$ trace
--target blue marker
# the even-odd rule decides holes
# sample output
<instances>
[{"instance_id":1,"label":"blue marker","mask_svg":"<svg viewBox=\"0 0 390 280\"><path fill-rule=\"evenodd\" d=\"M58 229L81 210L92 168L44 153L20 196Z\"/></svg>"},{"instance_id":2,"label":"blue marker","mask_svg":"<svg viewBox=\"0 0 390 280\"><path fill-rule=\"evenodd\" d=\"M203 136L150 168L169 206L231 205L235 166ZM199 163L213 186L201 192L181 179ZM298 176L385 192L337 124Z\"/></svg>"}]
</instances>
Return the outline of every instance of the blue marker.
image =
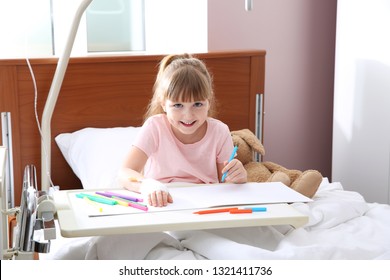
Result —
<instances>
[{"instance_id":1,"label":"blue marker","mask_svg":"<svg viewBox=\"0 0 390 280\"><path fill-rule=\"evenodd\" d=\"M239 146L235 146L231 155L228 161L229 162L233 160L236 154L238 147ZM227 172L225 172L222 177L221 182L224 182L227 175Z\"/></svg>"},{"instance_id":2,"label":"blue marker","mask_svg":"<svg viewBox=\"0 0 390 280\"><path fill-rule=\"evenodd\" d=\"M267 208L265 207L246 207L243 209L250 209L254 212L266 212L267 210Z\"/></svg>"}]
</instances>

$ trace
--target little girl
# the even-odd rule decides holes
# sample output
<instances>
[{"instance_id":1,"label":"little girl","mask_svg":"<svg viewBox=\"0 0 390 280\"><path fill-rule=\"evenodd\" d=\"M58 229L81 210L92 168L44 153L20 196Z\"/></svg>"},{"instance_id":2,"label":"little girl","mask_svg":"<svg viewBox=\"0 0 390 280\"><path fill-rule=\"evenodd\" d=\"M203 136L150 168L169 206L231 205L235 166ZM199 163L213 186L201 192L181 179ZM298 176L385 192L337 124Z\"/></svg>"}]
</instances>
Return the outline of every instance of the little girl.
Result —
<instances>
[{"instance_id":1,"label":"little girl","mask_svg":"<svg viewBox=\"0 0 390 280\"><path fill-rule=\"evenodd\" d=\"M149 205L161 207L174 202L167 188L163 183L178 182L203 183L210 184L220 182L223 173L227 172L225 182L236 183L247 183L247 174L241 162L236 159L228 161L233 149L232 138L228 126L217 119L212 118L214 106L214 96L211 77L204 63L198 59L186 54L181 55L170 55L163 58L160 64L154 87L154 93L145 116L145 121L137 138L130 150L119 176L120 184L127 189L146 194Z\"/></svg>"}]
</instances>

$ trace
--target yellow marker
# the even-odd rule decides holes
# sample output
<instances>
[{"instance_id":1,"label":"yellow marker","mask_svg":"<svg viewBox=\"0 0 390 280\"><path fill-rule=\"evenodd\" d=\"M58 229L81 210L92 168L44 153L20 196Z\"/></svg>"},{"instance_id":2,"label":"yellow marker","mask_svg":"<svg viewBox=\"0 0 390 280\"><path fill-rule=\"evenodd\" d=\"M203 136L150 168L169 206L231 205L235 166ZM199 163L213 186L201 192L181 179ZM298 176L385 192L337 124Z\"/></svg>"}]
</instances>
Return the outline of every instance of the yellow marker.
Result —
<instances>
[{"instance_id":1,"label":"yellow marker","mask_svg":"<svg viewBox=\"0 0 390 280\"><path fill-rule=\"evenodd\" d=\"M99 197L103 197L108 200L111 201L116 202L114 203L122 206L127 206L125 207L129 206L129 202L127 201L121 200L121 199L116 197L112 197L108 198L101 195L102 194L97 193L97 194Z\"/></svg>"},{"instance_id":2,"label":"yellow marker","mask_svg":"<svg viewBox=\"0 0 390 280\"><path fill-rule=\"evenodd\" d=\"M89 204L99 210L99 212L103 212L103 209L99 203L93 201L86 196L84 196L83 199Z\"/></svg>"},{"instance_id":3,"label":"yellow marker","mask_svg":"<svg viewBox=\"0 0 390 280\"><path fill-rule=\"evenodd\" d=\"M129 203L118 199L112 199L117 202L117 204L124 206L129 206Z\"/></svg>"}]
</instances>

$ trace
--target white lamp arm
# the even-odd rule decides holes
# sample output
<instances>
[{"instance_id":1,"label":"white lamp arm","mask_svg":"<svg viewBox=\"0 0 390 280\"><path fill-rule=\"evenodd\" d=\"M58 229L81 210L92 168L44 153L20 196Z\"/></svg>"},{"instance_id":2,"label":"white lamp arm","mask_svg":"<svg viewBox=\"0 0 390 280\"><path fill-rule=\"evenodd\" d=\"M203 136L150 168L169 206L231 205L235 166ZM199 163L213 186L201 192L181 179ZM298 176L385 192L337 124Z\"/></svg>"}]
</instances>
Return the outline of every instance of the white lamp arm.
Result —
<instances>
[{"instance_id":1,"label":"white lamp arm","mask_svg":"<svg viewBox=\"0 0 390 280\"><path fill-rule=\"evenodd\" d=\"M42 123L41 127L42 131L41 154L41 190L48 191L50 187L50 178L49 180L51 165L51 121L53 113L67 67L81 18L89 5L94 0L82 0L76 12L66 43L65 47L61 56L59 59L52 83L48 94L42 117Z\"/></svg>"}]
</instances>

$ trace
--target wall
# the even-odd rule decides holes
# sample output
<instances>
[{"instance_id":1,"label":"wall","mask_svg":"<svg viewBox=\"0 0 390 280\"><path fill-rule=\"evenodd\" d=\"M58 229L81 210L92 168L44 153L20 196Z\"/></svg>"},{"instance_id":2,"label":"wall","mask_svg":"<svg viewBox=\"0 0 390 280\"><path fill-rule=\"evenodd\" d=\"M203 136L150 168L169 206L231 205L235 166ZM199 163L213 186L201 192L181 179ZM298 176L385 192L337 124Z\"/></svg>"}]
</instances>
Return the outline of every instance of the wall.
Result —
<instances>
[{"instance_id":1,"label":"wall","mask_svg":"<svg viewBox=\"0 0 390 280\"><path fill-rule=\"evenodd\" d=\"M390 203L390 127L389 123L390 115L390 39L388 35L390 24L390 0L375 0L371 1L357 0L338 0L336 52L333 141L333 157L332 176L335 180L343 182L343 187L348 190L358 191L370 202Z\"/></svg>"},{"instance_id":2,"label":"wall","mask_svg":"<svg viewBox=\"0 0 390 280\"><path fill-rule=\"evenodd\" d=\"M332 115L336 10L337 0L253 0L253 10L249 12L245 11L244 0L210 0L208 4L208 50L237 49L265 49L267 53L266 60L264 142L266 153L264 160L274 161L287 167L301 170L310 169L319 169L323 175L330 178L331 174L332 139Z\"/></svg>"}]
</instances>

